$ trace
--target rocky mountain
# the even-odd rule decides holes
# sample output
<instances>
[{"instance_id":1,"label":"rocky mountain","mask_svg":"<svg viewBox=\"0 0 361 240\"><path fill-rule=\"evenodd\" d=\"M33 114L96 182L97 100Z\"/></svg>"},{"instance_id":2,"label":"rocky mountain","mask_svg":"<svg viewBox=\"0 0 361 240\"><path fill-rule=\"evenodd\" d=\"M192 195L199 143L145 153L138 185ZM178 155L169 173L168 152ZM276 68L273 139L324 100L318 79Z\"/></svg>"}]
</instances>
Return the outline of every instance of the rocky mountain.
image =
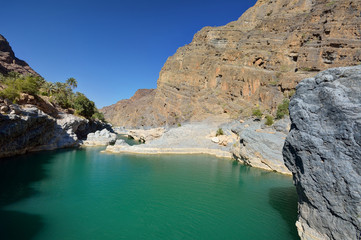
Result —
<instances>
[{"instance_id":1,"label":"rocky mountain","mask_svg":"<svg viewBox=\"0 0 361 240\"><path fill-rule=\"evenodd\" d=\"M334 240L338 239L349 240L361 239L361 133L361 66L330 69L319 74L314 78L305 79L298 85L296 93L290 103L291 130L286 139L283 151L286 166L292 171L299 198L299 218L296 225L301 239Z\"/></svg>"},{"instance_id":2,"label":"rocky mountain","mask_svg":"<svg viewBox=\"0 0 361 240\"><path fill-rule=\"evenodd\" d=\"M148 100L145 108L144 103L145 96L138 100L134 99L130 102L122 101L104 109L105 116L110 122L116 125L137 127L175 124L188 120L199 120L211 115L227 113L232 117L236 117L240 115L249 115L254 108L258 107L269 112L274 112L278 104L286 97L292 93L294 88L301 79L312 76L317 72L332 67L346 66L359 64L361 60L361 0L356 0L259 0L256 4L241 16L238 20L221 27L205 27L196 34L191 43L178 49L174 55L169 57L161 71L157 84L157 89L149 93Z\"/></svg>"},{"instance_id":3,"label":"rocky mountain","mask_svg":"<svg viewBox=\"0 0 361 240\"><path fill-rule=\"evenodd\" d=\"M17 72L23 74L31 74L38 75L26 62L17 58L14 53L8 41L1 34L0 36L0 73L2 74L6 74L12 71Z\"/></svg>"}]
</instances>

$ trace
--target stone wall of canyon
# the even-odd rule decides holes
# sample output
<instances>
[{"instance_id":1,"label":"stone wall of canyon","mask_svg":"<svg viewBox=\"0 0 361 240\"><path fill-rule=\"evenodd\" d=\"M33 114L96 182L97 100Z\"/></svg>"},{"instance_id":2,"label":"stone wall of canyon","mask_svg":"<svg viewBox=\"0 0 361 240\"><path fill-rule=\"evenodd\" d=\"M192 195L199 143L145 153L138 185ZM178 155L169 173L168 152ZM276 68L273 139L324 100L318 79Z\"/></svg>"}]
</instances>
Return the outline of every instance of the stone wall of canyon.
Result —
<instances>
[{"instance_id":1,"label":"stone wall of canyon","mask_svg":"<svg viewBox=\"0 0 361 240\"><path fill-rule=\"evenodd\" d=\"M123 100L113 105L102 109L107 119L115 125L131 127L144 127L149 126L172 125L189 120L200 120L212 115L226 113L235 118L241 115L249 115L253 109L257 107L270 113L274 113L278 104L291 93L301 79L312 76L317 72L332 67L355 65L359 64L361 60L361 1L299 0L275 0L271 1L259 0L256 4L241 16L238 20L221 27L205 27L195 35L191 43L178 49L174 55L169 57L161 71L157 84L157 89L149 91L130 100Z\"/></svg>"}]
</instances>

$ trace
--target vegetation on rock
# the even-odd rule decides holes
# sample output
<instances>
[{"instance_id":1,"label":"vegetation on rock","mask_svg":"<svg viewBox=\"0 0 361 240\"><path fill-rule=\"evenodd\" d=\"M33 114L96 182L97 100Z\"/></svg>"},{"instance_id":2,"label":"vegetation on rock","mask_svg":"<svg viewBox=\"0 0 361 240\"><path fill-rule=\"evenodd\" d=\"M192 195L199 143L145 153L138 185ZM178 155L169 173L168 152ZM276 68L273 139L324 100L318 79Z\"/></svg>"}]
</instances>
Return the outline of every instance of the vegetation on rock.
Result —
<instances>
[{"instance_id":1,"label":"vegetation on rock","mask_svg":"<svg viewBox=\"0 0 361 240\"><path fill-rule=\"evenodd\" d=\"M290 103L289 99L284 99L282 103L278 105L277 109L276 118L277 119L282 119L286 114L288 117L289 113L289 109L288 111L289 105L289 101Z\"/></svg>"},{"instance_id":2,"label":"vegetation on rock","mask_svg":"<svg viewBox=\"0 0 361 240\"><path fill-rule=\"evenodd\" d=\"M219 128L216 133L216 136L224 135L223 129L221 128Z\"/></svg>"},{"instance_id":3,"label":"vegetation on rock","mask_svg":"<svg viewBox=\"0 0 361 240\"><path fill-rule=\"evenodd\" d=\"M274 119L271 115L267 115L266 118L266 122L264 123L268 126L269 126L273 125L274 121Z\"/></svg>"},{"instance_id":4,"label":"vegetation on rock","mask_svg":"<svg viewBox=\"0 0 361 240\"><path fill-rule=\"evenodd\" d=\"M252 115L258 118L261 118L263 114L262 113L260 109L258 108L256 109L254 109L252 113Z\"/></svg>"},{"instance_id":5,"label":"vegetation on rock","mask_svg":"<svg viewBox=\"0 0 361 240\"><path fill-rule=\"evenodd\" d=\"M52 103L64 109L74 108L77 114L89 119L96 119L104 121L104 115L98 111L93 101L89 100L83 93L78 92L74 93L73 91L77 86L77 82L75 78L69 78L65 83L59 82L52 83L37 75L22 75L15 72L11 72L5 76L6 75L0 75L0 83L4 88L0 92L0 96L15 102L19 99L21 93L25 93L36 96L38 95L47 96Z\"/></svg>"}]
</instances>

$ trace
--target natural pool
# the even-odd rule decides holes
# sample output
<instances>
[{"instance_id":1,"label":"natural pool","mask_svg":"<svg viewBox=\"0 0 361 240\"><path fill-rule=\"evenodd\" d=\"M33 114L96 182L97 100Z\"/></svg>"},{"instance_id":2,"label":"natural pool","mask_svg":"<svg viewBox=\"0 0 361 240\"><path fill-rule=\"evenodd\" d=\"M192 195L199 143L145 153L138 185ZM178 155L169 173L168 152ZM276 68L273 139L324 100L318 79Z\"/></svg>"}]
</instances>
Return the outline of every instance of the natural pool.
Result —
<instances>
[{"instance_id":1,"label":"natural pool","mask_svg":"<svg viewBox=\"0 0 361 240\"><path fill-rule=\"evenodd\" d=\"M283 240L299 239L294 225L297 215L297 196L291 177L244 166L236 162L205 155L170 155L156 156L112 155L99 153L99 147L76 150L62 150L30 154L0 162L0 239L82 240L135 239L217 239Z\"/></svg>"}]
</instances>

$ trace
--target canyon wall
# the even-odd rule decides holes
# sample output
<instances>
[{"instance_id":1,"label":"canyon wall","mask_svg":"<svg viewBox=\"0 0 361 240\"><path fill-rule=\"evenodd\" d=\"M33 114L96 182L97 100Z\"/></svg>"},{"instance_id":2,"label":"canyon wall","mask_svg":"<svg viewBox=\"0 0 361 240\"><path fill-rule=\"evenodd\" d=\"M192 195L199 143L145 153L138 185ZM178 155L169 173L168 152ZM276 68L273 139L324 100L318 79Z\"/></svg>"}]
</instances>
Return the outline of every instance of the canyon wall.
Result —
<instances>
[{"instance_id":1,"label":"canyon wall","mask_svg":"<svg viewBox=\"0 0 361 240\"><path fill-rule=\"evenodd\" d=\"M259 0L256 4L241 16L238 20L221 27L205 27L196 34L191 43L178 49L174 55L169 57L161 71L157 84L157 88L144 95L140 99L131 101L124 100L103 109L106 119L115 125L133 127L168 125L172 125L189 120L200 120L212 115L227 113L233 118L250 115L254 108L259 108L269 113L274 113L278 104L286 97L293 94L294 88L300 80L314 75L319 71L334 67L355 65L361 62L361 1L299 0L275 0L271 1Z\"/></svg>"},{"instance_id":2,"label":"canyon wall","mask_svg":"<svg viewBox=\"0 0 361 240\"><path fill-rule=\"evenodd\" d=\"M303 240L352 240L361 239L361 113L361 66L330 69L319 74L314 78L305 79L298 85L296 93L290 103L290 115L292 123L290 132L286 139L283 151L284 160L286 165L292 173L299 197L299 218L297 224L299 234Z\"/></svg>"}]
</instances>

